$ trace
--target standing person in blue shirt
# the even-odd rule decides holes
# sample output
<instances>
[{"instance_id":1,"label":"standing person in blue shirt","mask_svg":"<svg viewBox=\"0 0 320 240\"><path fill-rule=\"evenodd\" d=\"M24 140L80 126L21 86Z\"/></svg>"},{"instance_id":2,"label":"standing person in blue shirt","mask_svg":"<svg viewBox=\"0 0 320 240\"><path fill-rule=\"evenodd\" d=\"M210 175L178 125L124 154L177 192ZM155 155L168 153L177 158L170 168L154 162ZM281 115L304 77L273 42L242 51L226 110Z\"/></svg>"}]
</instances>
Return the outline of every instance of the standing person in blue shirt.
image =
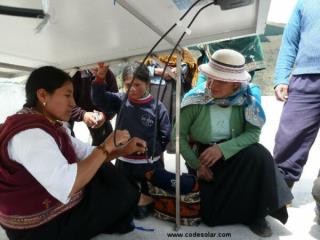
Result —
<instances>
[{"instance_id":1,"label":"standing person in blue shirt","mask_svg":"<svg viewBox=\"0 0 320 240\"><path fill-rule=\"evenodd\" d=\"M274 157L281 172L282 172L289 187L292 187L294 183L300 179L305 163L307 162L309 151L317 135L320 124L319 118L320 114L320 38L319 29L320 23L320 3L316 0L299 0L285 29L276 66L274 84L276 98L285 103L283 109L278 130L275 139Z\"/></svg>"},{"instance_id":2,"label":"standing person in blue shirt","mask_svg":"<svg viewBox=\"0 0 320 240\"><path fill-rule=\"evenodd\" d=\"M148 68L144 65L140 66L137 62L126 66L123 71L122 76L126 92L133 80L132 86L129 91L127 100L124 93L116 93L105 91L105 74L106 68L103 64L99 64L98 72L92 86L92 100L95 105L108 116L119 113L123 101L125 101L123 108L122 108L118 125L118 129L127 129L132 136L139 137L147 142L147 149L149 150L145 155L131 154L117 159L116 166L131 182L141 184L141 195L136 214L136 218L143 218L147 216L151 209L153 200L148 195L148 189L145 177L145 173L156 169L163 169L163 162L160 158L165 149L170 137L171 126L167 110L161 102L157 103L153 97L149 92L150 84L150 80ZM156 121L156 106L158 106L158 120L157 118L158 129L156 138L154 138L154 128ZM156 140L154 152L153 149L154 141ZM136 78L132 79L135 74Z\"/></svg>"}]
</instances>

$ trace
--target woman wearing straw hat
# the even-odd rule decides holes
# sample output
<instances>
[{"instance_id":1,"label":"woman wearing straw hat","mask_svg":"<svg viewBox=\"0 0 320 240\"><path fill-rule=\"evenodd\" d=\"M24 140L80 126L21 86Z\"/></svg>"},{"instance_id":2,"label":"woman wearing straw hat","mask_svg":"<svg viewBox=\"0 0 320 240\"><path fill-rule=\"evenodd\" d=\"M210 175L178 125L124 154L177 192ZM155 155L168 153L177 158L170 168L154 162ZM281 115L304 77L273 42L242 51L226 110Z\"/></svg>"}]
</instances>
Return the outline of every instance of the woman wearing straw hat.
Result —
<instances>
[{"instance_id":1,"label":"woman wearing straw hat","mask_svg":"<svg viewBox=\"0 0 320 240\"><path fill-rule=\"evenodd\" d=\"M282 177L275 166L274 161L268 150L258 143L262 127L265 121L265 115L260 103L260 92L257 86L249 85L250 76L244 67L245 59L240 53L229 49L220 49L213 54L208 64L200 65L199 71L208 77L208 81L201 84L187 93L182 101L181 108L180 145L182 154L187 163L188 169L199 176L201 204L201 212L202 220L208 225L213 226L240 223L248 225L253 232L263 237L271 236L272 232L264 217L270 214L279 219L282 223L286 222L288 217L285 205L291 200L292 196Z\"/></svg>"}]
</instances>

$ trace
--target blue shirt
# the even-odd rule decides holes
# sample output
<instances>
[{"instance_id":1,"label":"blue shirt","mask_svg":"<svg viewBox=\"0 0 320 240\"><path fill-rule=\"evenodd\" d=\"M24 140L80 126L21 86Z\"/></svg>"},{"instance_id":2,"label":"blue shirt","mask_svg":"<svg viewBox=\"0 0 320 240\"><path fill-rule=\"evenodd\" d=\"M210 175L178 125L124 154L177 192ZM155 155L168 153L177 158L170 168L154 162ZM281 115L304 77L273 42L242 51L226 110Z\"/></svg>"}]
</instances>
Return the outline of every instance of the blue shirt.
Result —
<instances>
[{"instance_id":1,"label":"blue shirt","mask_svg":"<svg viewBox=\"0 0 320 240\"><path fill-rule=\"evenodd\" d=\"M316 74L320 73L320 4L319 0L298 0L297 4L284 31L282 42L277 61L274 80L274 86L281 84L288 84L290 75L312 74Z\"/></svg>"}]
</instances>

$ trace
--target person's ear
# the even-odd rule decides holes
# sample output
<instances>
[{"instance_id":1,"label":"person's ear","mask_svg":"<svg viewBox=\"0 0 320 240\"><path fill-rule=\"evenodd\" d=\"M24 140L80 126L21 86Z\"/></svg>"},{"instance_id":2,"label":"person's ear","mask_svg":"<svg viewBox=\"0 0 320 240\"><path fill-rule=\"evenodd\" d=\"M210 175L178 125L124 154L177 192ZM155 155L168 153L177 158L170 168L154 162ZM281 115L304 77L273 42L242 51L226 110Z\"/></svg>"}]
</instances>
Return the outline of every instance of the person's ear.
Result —
<instances>
[{"instance_id":1,"label":"person's ear","mask_svg":"<svg viewBox=\"0 0 320 240\"><path fill-rule=\"evenodd\" d=\"M36 91L36 92L38 100L41 104L45 106L47 102L48 93L45 89L41 88Z\"/></svg>"}]
</instances>

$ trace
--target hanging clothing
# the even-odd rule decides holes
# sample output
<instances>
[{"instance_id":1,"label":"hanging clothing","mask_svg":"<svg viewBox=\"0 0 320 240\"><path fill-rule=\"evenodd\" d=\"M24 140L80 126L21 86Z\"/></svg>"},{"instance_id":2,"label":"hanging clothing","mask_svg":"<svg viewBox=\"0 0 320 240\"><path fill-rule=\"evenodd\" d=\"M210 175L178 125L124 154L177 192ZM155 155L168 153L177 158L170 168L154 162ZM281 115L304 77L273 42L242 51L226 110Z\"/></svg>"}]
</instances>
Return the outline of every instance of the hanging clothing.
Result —
<instances>
[{"instance_id":1,"label":"hanging clothing","mask_svg":"<svg viewBox=\"0 0 320 240\"><path fill-rule=\"evenodd\" d=\"M176 107L176 81L173 79L166 80L164 79L161 81L161 75L155 75L155 68L164 68L157 63L153 59L149 58L145 63L148 67L150 74L150 89L151 95L157 98L158 91L160 91L159 100L163 102L168 111L171 123L173 123L175 119ZM181 72L181 91L180 95L182 96L192 88L192 84L196 81L198 73L197 65L195 60L191 54L187 49L183 49L182 53ZM168 68L176 68L177 55L173 55L168 64ZM160 55L158 60L165 64L168 63L169 55Z\"/></svg>"},{"instance_id":2,"label":"hanging clothing","mask_svg":"<svg viewBox=\"0 0 320 240\"><path fill-rule=\"evenodd\" d=\"M256 35L257 36L249 36L241 38L232 39L221 41L214 42L206 44L201 48L193 46L188 49L193 50L197 50L201 52L201 56L198 59L198 65L205 64L203 63L208 63L209 59L208 60L207 53L210 57L215 51L222 49L231 49L239 52L245 57L245 61L246 69L249 73L265 69L266 67L264 60L264 56L262 47L260 37Z\"/></svg>"}]
</instances>

